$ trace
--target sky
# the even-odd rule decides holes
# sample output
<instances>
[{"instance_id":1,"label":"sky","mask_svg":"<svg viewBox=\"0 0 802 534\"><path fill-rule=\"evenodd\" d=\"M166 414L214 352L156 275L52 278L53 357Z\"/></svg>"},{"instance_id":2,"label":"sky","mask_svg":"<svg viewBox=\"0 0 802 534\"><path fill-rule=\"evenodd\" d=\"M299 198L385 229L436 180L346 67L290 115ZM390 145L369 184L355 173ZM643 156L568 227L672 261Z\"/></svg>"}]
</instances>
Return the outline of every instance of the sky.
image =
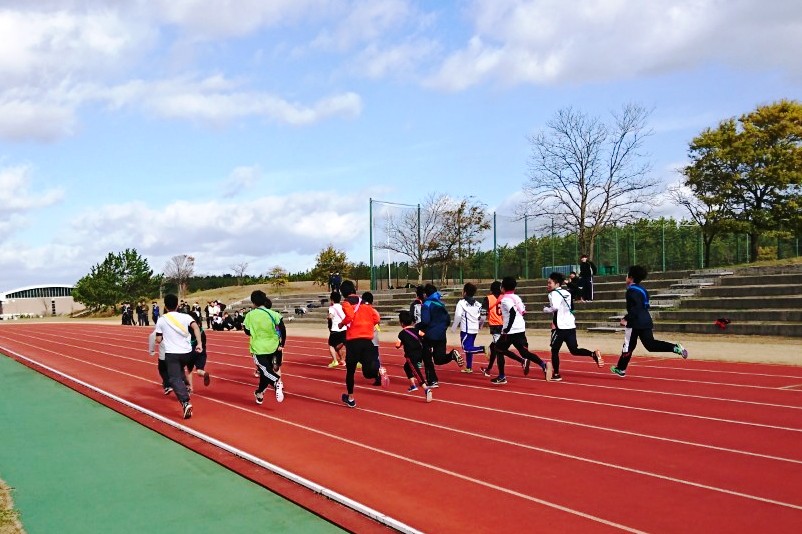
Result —
<instances>
[{"instance_id":1,"label":"sky","mask_svg":"<svg viewBox=\"0 0 802 534\"><path fill-rule=\"evenodd\" d=\"M604 120L630 102L651 109L646 149L654 177L667 187L679 180L677 169L687 162L688 142L706 128L783 98L800 99L802 85L802 3L797 0L469 0L459 1L365 0L129 0L0 0L0 292L37 284L73 284L110 253L135 249L159 274L173 255L193 255L196 275L234 273L233 265L248 263L247 274L263 274L277 265L293 273L311 268L318 253L331 244L354 262L369 261L370 199L416 206L432 194L476 197L490 212L511 213L521 200L527 178L530 140L558 111L569 107ZM653 214L682 216L668 201L660 201Z\"/></svg>"}]
</instances>

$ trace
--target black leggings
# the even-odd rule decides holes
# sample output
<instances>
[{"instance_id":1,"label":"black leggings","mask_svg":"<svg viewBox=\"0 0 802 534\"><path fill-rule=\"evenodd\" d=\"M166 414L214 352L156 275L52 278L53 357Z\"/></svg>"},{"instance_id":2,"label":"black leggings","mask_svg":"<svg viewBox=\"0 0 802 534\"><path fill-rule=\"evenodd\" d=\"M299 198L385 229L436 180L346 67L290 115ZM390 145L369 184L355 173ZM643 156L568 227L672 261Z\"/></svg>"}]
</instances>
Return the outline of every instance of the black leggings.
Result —
<instances>
[{"instance_id":1,"label":"black leggings","mask_svg":"<svg viewBox=\"0 0 802 534\"><path fill-rule=\"evenodd\" d=\"M571 354L579 356L588 356L593 357L594 353L587 349L579 348L576 335L576 329L554 329L551 333L551 359L553 366L554 374L559 373L560 360L559 355L560 349L565 342Z\"/></svg>"},{"instance_id":2,"label":"black leggings","mask_svg":"<svg viewBox=\"0 0 802 534\"><path fill-rule=\"evenodd\" d=\"M515 354L509 350L510 346L514 346L519 353L521 358L534 362L542 368L545 368L545 364L539 356L533 353L528 350L528 344L525 332L509 334L502 335L500 339L496 342L495 351L497 354L497 364L499 372L499 376L505 376L505 367L504 356L508 356L517 359Z\"/></svg>"},{"instance_id":3,"label":"black leggings","mask_svg":"<svg viewBox=\"0 0 802 534\"><path fill-rule=\"evenodd\" d=\"M371 339L352 339L345 342L346 352L346 386L348 394L352 395L354 391L355 375L357 364L361 362L363 376L368 379L374 379L379 377L379 369L378 360L376 356L376 349Z\"/></svg>"}]
</instances>

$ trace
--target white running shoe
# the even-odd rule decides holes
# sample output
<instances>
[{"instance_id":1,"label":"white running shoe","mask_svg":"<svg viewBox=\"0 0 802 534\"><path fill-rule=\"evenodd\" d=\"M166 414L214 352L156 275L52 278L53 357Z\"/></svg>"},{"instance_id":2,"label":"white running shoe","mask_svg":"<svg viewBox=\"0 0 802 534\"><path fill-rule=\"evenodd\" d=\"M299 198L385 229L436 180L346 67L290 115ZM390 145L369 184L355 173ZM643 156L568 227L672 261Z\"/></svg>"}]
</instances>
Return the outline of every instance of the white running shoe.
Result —
<instances>
[{"instance_id":1,"label":"white running shoe","mask_svg":"<svg viewBox=\"0 0 802 534\"><path fill-rule=\"evenodd\" d=\"M281 380L278 380L275 385L275 389L276 399L278 403L280 403L284 401L283 383Z\"/></svg>"}]
</instances>

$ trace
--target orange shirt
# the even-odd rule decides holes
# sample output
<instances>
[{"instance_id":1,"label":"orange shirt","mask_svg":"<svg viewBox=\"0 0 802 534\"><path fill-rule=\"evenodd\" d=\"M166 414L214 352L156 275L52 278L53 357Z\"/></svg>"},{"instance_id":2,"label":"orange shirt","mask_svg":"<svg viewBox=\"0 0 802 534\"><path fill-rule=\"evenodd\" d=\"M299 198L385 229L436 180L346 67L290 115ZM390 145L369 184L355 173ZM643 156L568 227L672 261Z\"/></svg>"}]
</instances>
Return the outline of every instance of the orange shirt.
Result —
<instances>
[{"instance_id":1,"label":"orange shirt","mask_svg":"<svg viewBox=\"0 0 802 534\"><path fill-rule=\"evenodd\" d=\"M488 314L487 319L488 325L493 326L503 326L503 319L498 306L500 299L491 293L487 295L488 303Z\"/></svg>"},{"instance_id":2,"label":"orange shirt","mask_svg":"<svg viewBox=\"0 0 802 534\"><path fill-rule=\"evenodd\" d=\"M352 303L350 297L342 300L342 306L345 317L340 324L347 327L346 334L346 340L359 339L373 339L375 325L380 324L380 316L376 310L370 305L356 298L356 303Z\"/></svg>"}]
</instances>

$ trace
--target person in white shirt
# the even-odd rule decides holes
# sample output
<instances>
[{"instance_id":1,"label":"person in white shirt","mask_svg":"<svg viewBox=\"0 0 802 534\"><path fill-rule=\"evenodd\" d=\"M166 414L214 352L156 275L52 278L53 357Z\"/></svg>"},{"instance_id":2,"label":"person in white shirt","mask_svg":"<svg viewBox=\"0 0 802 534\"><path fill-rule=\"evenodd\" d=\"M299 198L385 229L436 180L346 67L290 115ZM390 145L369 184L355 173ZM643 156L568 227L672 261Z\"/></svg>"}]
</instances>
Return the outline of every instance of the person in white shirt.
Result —
<instances>
[{"instance_id":1,"label":"person in white shirt","mask_svg":"<svg viewBox=\"0 0 802 534\"><path fill-rule=\"evenodd\" d=\"M474 354L482 353L486 353L485 346L474 346L476 337L483 323L482 316L482 303L475 299L477 288L473 283L465 283L463 290L463 298L459 300L455 309L454 320L451 329L454 333L459 326L461 345L465 358L465 367L460 371L464 373L472 373L472 362Z\"/></svg>"},{"instance_id":2,"label":"person in white shirt","mask_svg":"<svg viewBox=\"0 0 802 534\"><path fill-rule=\"evenodd\" d=\"M525 332L525 324L524 315L526 311L523 302L514 292L517 285L515 278L507 276L503 278L501 283L502 295L498 302L503 320L502 336L496 344L497 360L499 375L490 382L496 385L502 385L507 383L504 366L504 356L512 354L509 348L513 345L524 360L524 375L528 375L530 362L534 362L543 369L547 381L551 381L553 371L551 362L545 362L537 355L528 350L528 344Z\"/></svg>"},{"instance_id":3,"label":"person in white shirt","mask_svg":"<svg viewBox=\"0 0 802 534\"><path fill-rule=\"evenodd\" d=\"M560 272L552 272L547 281L549 304L543 308L543 312L552 314L551 346L551 359L553 370L552 381L562 381L559 371L560 365L559 351L565 342L571 354L579 356L589 356L593 358L599 368L605 365L599 350L592 351L578 347L574 314L572 308L572 297L568 290L561 287L566 280Z\"/></svg>"},{"instance_id":4,"label":"person in white shirt","mask_svg":"<svg viewBox=\"0 0 802 534\"><path fill-rule=\"evenodd\" d=\"M328 340L329 349L332 360L327 367L333 368L346 365L343 350L345 345L345 341L347 326L340 327L339 324L345 318L345 314L340 303L342 297L338 291L332 291L330 295L330 305L328 311L328 324L330 333Z\"/></svg>"},{"instance_id":5,"label":"person in white shirt","mask_svg":"<svg viewBox=\"0 0 802 534\"><path fill-rule=\"evenodd\" d=\"M169 293L164 299L166 313L160 317L155 329L156 335L155 341L160 352L162 344L164 345L165 361L170 386L181 404L184 419L189 419L192 415L192 407L189 394L184 380L185 376L183 370L191 361L193 348L191 344L190 328L194 333L197 343L194 350L199 353L203 351L200 329L191 316L186 314L177 312L178 302L178 296Z\"/></svg>"}]
</instances>

